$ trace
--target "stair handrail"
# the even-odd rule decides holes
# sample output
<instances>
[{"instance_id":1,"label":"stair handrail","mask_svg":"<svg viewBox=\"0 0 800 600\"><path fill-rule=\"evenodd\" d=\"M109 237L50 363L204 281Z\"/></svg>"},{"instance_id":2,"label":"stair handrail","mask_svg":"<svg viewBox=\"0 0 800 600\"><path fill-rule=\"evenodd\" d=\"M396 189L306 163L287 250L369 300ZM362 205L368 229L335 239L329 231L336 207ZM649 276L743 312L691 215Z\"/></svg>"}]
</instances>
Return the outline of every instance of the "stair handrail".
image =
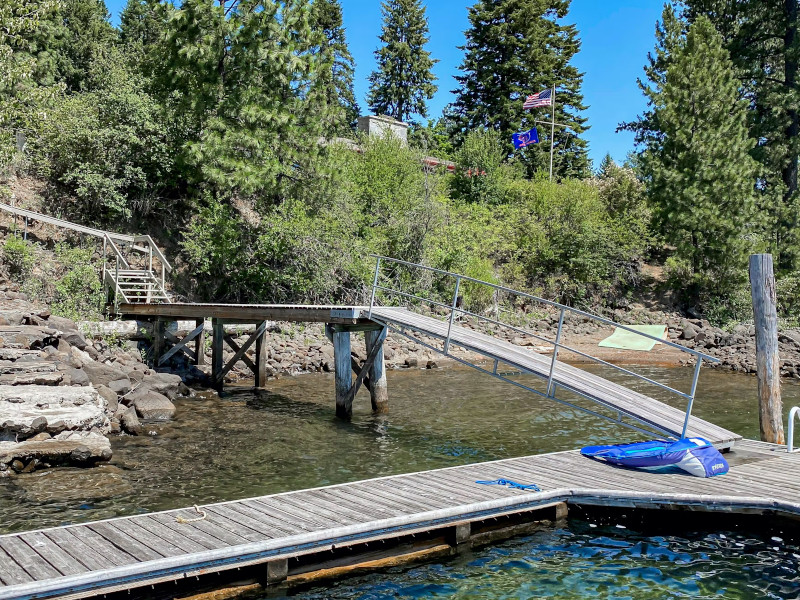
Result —
<instances>
[{"instance_id":1,"label":"stair handrail","mask_svg":"<svg viewBox=\"0 0 800 600\"><path fill-rule=\"evenodd\" d=\"M167 272L171 272L173 268L163 253L154 241L150 235L145 234L134 236L134 242L146 242L149 248L162 264Z\"/></svg>"},{"instance_id":2,"label":"stair handrail","mask_svg":"<svg viewBox=\"0 0 800 600\"><path fill-rule=\"evenodd\" d=\"M450 310L448 328L444 346L444 354L448 352L453 322L457 312L496 324L533 337L553 346L553 353L547 385L548 396L553 388L553 376L559 349L564 349L598 363L612 368L666 390L688 400L682 432L681 439L685 438L697 389L701 365L704 360L713 363L719 363L720 359L685 346L645 333L598 315L497 284L429 266L380 255L370 254L376 261L368 315L371 319L377 290L419 300ZM564 318L567 311L597 322L622 329L692 355L696 358L693 376L689 394L635 372L573 348L561 342ZM555 341L550 339L492 318L457 307L460 286L462 281L467 281L526 298L559 309L558 328ZM455 289L451 305L411 294L395 289L379 285L380 268L382 262L394 263L438 273L455 279Z\"/></svg>"},{"instance_id":3,"label":"stair handrail","mask_svg":"<svg viewBox=\"0 0 800 600\"><path fill-rule=\"evenodd\" d=\"M20 208L4 203L0 202L0 210L59 227L98 237L110 236L119 242L126 243L133 243L135 236L105 231L81 225L32 211Z\"/></svg>"}]
</instances>

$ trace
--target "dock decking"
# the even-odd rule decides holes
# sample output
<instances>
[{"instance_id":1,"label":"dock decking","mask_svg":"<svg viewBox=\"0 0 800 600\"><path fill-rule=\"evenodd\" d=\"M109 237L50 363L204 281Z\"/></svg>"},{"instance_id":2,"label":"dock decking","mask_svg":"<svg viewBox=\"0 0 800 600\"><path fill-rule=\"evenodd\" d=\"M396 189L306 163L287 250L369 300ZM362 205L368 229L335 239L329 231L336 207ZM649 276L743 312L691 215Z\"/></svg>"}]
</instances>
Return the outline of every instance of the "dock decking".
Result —
<instances>
[{"instance_id":1,"label":"dock decking","mask_svg":"<svg viewBox=\"0 0 800 600\"><path fill-rule=\"evenodd\" d=\"M443 340L449 335L450 342L483 355L490 359L496 359L519 370L545 379L549 378L551 361L549 357L485 334L456 325L448 328L448 323L432 317L421 315L403 308L389 307L372 307L372 318L396 330L410 329ZM556 361L552 380L558 387L571 391L669 435L680 438L685 418L685 412L598 376L560 361ZM727 447L740 440L741 436L692 415L687 431L687 437L703 437L719 447Z\"/></svg>"},{"instance_id":2,"label":"dock decking","mask_svg":"<svg viewBox=\"0 0 800 600\"><path fill-rule=\"evenodd\" d=\"M662 474L622 469L582 457L577 451L553 453L388 477L198 507L207 515L200 521L194 509L176 510L0 536L0 600L59 597L82 598L166 582L185 582L194 576L259 564L282 566L283 577L293 574L285 560L357 544L443 528L461 527L462 541L469 541L469 528L464 537L464 524L513 513L521 513L553 504L658 507L689 507L694 510L768 513L800 518L800 455L786 453L782 447L744 439L728 455L732 470L727 475L704 480L684 474ZM499 478L538 484L542 491L534 493L497 486L478 485L474 482Z\"/></svg>"}]
</instances>

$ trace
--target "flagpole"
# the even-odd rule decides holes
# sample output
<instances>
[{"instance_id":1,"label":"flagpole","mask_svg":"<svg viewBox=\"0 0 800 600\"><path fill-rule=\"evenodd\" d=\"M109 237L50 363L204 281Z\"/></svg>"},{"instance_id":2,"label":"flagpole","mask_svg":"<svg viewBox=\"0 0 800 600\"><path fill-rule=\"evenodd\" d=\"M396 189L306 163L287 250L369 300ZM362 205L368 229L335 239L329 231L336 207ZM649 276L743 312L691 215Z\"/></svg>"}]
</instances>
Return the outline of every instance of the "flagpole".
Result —
<instances>
[{"instance_id":1,"label":"flagpole","mask_svg":"<svg viewBox=\"0 0 800 600\"><path fill-rule=\"evenodd\" d=\"M553 164L554 142L555 116L555 85L554 83L552 88L551 103L552 110L551 129L551 139L550 160L549 175L549 179L552 183L553 175Z\"/></svg>"}]
</instances>

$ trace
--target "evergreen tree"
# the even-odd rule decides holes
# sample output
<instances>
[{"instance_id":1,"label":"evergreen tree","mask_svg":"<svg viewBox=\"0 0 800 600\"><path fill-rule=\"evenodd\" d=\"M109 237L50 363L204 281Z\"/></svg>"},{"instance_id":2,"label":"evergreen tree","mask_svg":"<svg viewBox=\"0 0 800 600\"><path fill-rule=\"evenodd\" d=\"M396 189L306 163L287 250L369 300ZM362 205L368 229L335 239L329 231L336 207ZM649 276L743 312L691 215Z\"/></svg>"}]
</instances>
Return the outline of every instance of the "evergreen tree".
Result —
<instances>
[{"instance_id":1,"label":"evergreen tree","mask_svg":"<svg viewBox=\"0 0 800 600\"><path fill-rule=\"evenodd\" d=\"M757 142L753 155L760 165L758 176L759 204L767 220L767 234L770 246L778 255L778 266L785 271L800 268L800 235L798 231L798 211L800 207L798 188L798 156L800 152L800 81L797 74L800 67L800 36L798 32L799 0L685 0L685 18L691 23L701 16L708 16L722 35L735 66L743 93L750 103L749 121L751 138Z\"/></svg>"},{"instance_id":2,"label":"evergreen tree","mask_svg":"<svg viewBox=\"0 0 800 600\"><path fill-rule=\"evenodd\" d=\"M25 129L32 115L32 109L41 98L35 83L36 61L32 55L29 39L41 26L41 22L49 17L56 5L55 0L4 0L0 5L0 176L4 173L14 153L16 130Z\"/></svg>"},{"instance_id":3,"label":"evergreen tree","mask_svg":"<svg viewBox=\"0 0 800 600\"><path fill-rule=\"evenodd\" d=\"M310 168L319 149L317 141L323 132L322 124L329 121L322 98L326 92L325 82L317 76L322 58L312 51L318 41L309 28L309 1L244 0L219 4L214 0L185 0L169 19L168 33L161 47L163 71L158 75L156 90L167 108L172 126L177 131L181 164L186 166L188 179L194 183L205 182L220 195L246 197L268 205L285 197L290 188L302 188L311 174Z\"/></svg>"},{"instance_id":4,"label":"evergreen tree","mask_svg":"<svg viewBox=\"0 0 800 600\"><path fill-rule=\"evenodd\" d=\"M164 10L164 6L157 0L129 0L120 16L120 41L127 46L132 46L145 52L161 41L165 34L167 12Z\"/></svg>"},{"instance_id":5,"label":"evergreen tree","mask_svg":"<svg viewBox=\"0 0 800 600\"><path fill-rule=\"evenodd\" d=\"M326 101L329 106L340 108L334 116L333 133L345 133L355 128L360 111L355 96L353 84L355 69L355 63L349 51L343 26L342 9L339 0L314 0L311 9L311 25L313 30L321 36L318 52L326 57L326 66L321 66L319 76L323 81L326 91Z\"/></svg>"},{"instance_id":6,"label":"evergreen tree","mask_svg":"<svg viewBox=\"0 0 800 600\"><path fill-rule=\"evenodd\" d=\"M749 154L753 146L747 131L747 102L740 99L739 86L730 57L722 45L722 39L708 19L702 16L683 34L671 8L666 7L660 46L670 58L663 75L651 87L643 86L650 108L640 119L641 128L637 140L643 147L640 166L654 207L658 229L663 232L667 241L676 246L676 255L688 265L695 277L694 284L718 293L726 291L743 272L748 246L746 234L752 230L755 163Z\"/></svg>"},{"instance_id":7,"label":"evergreen tree","mask_svg":"<svg viewBox=\"0 0 800 600\"><path fill-rule=\"evenodd\" d=\"M413 116L427 117L426 101L432 98L438 89L432 69L436 62L424 48L429 41L427 19L424 7L419 0L388 0L382 2L383 18L382 34L379 38L383 45L374 52L379 66L369 77L370 85L368 103L373 113L389 115L401 121L410 121Z\"/></svg>"},{"instance_id":8,"label":"evergreen tree","mask_svg":"<svg viewBox=\"0 0 800 600\"><path fill-rule=\"evenodd\" d=\"M527 95L556 87L555 121L568 126L555 128L554 173L557 177L584 176L588 171L587 142L578 136L585 131L586 119L578 115L585 108L581 91L582 75L570 62L581 46L575 25L562 25L559 21L567 15L571 0L479 0L469 11L470 28L466 32L465 58L461 66L462 75L456 77L459 84L458 95L453 110L459 125L457 136L461 140L469 130L487 127L496 130L510 146L513 132L528 130L534 126L534 119L550 121L551 111L549 107L524 111L523 103ZM550 128L540 125L538 130L540 143L518 151L530 174L549 168Z\"/></svg>"},{"instance_id":9,"label":"evergreen tree","mask_svg":"<svg viewBox=\"0 0 800 600\"><path fill-rule=\"evenodd\" d=\"M101 56L106 55L117 39L117 34L110 23L110 15L103 0L60 0L60 10L55 14L56 40L56 47L52 49L57 73L57 81L65 83L68 92L81 90L90 70L92 62Z\"/></svg>"}]
</instances>

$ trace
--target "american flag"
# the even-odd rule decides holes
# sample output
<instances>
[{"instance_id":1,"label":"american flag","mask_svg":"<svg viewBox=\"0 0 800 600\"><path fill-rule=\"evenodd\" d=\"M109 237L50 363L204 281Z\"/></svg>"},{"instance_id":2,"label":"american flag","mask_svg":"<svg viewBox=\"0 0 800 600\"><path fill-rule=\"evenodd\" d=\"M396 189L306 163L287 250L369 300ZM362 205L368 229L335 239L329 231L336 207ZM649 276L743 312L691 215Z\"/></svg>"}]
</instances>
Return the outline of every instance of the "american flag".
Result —
<instances>
[{"instance_id":1,"label":"american flag","mask_svg":"<svg viewBox=\"0 0 800 600\"><path fill-rule=\"evenodd\" d=\"M528 110L536 107L545 106L550 106L552 101L552 90L548 89L538 93L527 96L527 97L523 105L523 109Z\"/></svg>"}]
</instances>

